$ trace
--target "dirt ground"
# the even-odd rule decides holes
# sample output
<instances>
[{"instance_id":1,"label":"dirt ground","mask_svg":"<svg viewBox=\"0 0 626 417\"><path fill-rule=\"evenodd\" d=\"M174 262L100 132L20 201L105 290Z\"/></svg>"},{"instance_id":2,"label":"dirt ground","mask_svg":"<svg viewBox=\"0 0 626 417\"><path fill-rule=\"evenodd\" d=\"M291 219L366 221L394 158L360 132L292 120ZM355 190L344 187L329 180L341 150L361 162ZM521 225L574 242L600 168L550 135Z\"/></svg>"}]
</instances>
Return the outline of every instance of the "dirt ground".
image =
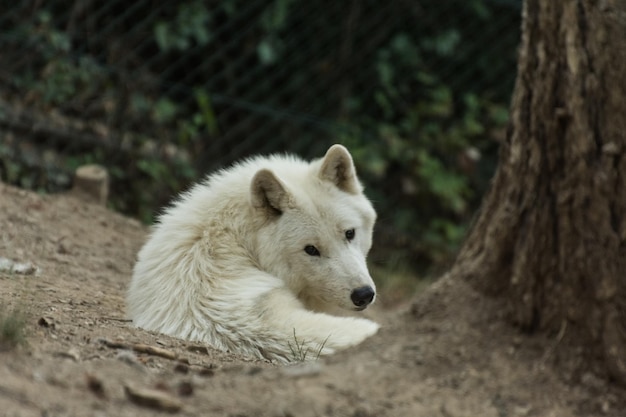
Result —
<instances>
[{"instance_id":1,"label":"dirt ground","mask_svg":"<svg viewBox=\"0 0 626 417\"><path fill-rule=\"evenodd\" d=\"M125 318L124 295L136 254L146 236L147 228L135 221L68 195L42 196L0 184L0 256L18 263L0 269L0 305L3 312L19 310L24 315L26 343L0 352L0 416L144 416L168 413L184 416L345 416L356 417L393 416L455 417L468 416L496 417L533 416L626 416L626 392L592 373L578 373L556 363L554 349L561 339L523 335L503 322L498 304L480 295L452 277L443 277L405 306L384 310L375 308L368 314L383 325L379 334L354 349L311 363L281 366L217 352L200 345L132 328Z\"/></svg>"}]
</instances>

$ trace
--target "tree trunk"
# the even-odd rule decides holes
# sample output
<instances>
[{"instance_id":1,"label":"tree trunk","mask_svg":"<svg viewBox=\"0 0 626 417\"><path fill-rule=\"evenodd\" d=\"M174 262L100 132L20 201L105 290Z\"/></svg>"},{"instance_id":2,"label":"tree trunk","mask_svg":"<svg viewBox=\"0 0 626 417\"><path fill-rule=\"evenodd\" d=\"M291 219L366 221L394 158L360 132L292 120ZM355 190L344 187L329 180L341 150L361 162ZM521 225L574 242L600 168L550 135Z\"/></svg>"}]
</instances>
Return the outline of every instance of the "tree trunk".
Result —
<instances>
[{"instance_id":1,"label":"tree trunk","mask_svg":"<svg viewBox=\"0 0 626 417\"><path fill-rule=\"evenodd\" d=\"M528 0L524 3L522 37L518 60L518 74L512 101L511 118L505 142L501 145L498 169L473 226L451 272L465 278L480 290L508 299L514 321L526 331L559 332L559 339L565 333L588 352L598 358L611 376L626 384L626 39L626 2L622 0Z\"/></svg>"}]
</instances>

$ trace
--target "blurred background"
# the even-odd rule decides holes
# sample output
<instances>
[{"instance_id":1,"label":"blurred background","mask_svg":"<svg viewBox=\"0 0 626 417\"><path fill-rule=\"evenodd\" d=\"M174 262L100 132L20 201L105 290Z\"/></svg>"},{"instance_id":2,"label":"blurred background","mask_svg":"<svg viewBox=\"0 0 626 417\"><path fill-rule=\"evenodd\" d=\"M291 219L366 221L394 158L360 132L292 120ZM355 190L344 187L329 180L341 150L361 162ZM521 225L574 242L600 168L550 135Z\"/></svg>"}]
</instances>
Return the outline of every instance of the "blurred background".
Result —
<instances>
[{"instance_id":1,"label":"blurred background","mask_svg":"<svg viewBox=\"0 0 626 417\"><path fill-rule=\"evenodd\" d=\"M508 105L516 73L516 54L521 16L521 0L347 0L197 0L155 1L38 0L11 2L0 0L0 177L1 181L46 193L70 189L75 168L86 163L101 163L111 173L110 207L149 224L172 196L208 172L255 153L294 152L306 158L321 157L329 145L341 142L351 150L361 178L380 215L371 262L388 275L405 272L419 277L438 272L451 261L494 171L499 141L505 136Z\"/></svg>"}]
</instances>

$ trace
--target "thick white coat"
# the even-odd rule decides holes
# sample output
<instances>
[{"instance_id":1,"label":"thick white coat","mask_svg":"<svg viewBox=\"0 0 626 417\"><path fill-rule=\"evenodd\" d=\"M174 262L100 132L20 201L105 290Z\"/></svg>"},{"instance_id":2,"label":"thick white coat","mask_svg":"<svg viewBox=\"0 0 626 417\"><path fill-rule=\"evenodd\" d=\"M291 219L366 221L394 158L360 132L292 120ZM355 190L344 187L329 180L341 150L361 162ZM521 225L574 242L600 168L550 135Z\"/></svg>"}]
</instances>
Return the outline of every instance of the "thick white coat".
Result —
<instances>
[{"instance_id":1,"label":"thick white coat","mask_svg":"<svg viewBox=\"0 0 626 417\"><path fill-rule=\"evenodd\" d=\"M207 343L214 348L282 362L312 358L357 344L375 333L379 326L368 319L333 315L337 308L357 310L350 297L353 290L365 286L376 288L368 272L365 259L372 242L372 231L376 215L371 204L363 194L350 154L343 146L333 145L324 158L309 163L292 156L277 155L253 158L214 174L185 193L161 215L148 240L139 253L127 297L128 313L136 326L185 339ZM310 244L318 249L320 256L312 256L303 249ZM347 240L345 231L355 229L354 239Z\"/></svg>"}]
</instances>

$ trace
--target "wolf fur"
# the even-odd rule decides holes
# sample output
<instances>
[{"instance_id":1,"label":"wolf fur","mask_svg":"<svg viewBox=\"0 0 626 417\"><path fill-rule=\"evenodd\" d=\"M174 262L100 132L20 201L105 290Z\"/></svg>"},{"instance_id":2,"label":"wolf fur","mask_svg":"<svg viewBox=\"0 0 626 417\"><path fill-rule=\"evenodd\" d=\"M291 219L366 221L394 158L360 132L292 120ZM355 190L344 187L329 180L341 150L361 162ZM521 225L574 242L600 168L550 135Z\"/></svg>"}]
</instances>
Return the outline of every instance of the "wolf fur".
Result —
<instances>
[{"instance_id":1,"label":"wolf fur","mask_svg":"<svg viewBox=\"0 0 626 417\"><path fill-rule=\"evenodd\" d=\"M361 310L374 300L375 286L366 266L366 256L372 244L372 232L376 216L373 206L364 195L349 152L342 145L333 145L322 159L306 162L293 156L278 155L253 158L214 174L185 193L161 215L148 240L139 253L127 296L128 313L136 326L185 339L202 342L218 349L281 362L313 358L355 345L377 332L379 326L366 318L335 316L336 309Z\"/></svg>"}]
</instances>

